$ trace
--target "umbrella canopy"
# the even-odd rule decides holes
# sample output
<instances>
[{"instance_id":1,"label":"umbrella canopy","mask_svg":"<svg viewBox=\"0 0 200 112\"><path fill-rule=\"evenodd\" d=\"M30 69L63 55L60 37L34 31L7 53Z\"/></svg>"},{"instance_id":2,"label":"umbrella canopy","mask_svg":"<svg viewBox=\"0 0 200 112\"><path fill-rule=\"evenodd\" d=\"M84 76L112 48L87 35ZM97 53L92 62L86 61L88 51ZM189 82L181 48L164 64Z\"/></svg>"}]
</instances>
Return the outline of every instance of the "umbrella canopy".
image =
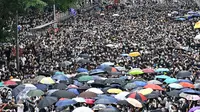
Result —
<instances>
[{"instance_id":1,"label":"umbrella canopy","mask_svg":"<svg viewBox=\"0 0 200 112\"><path fill-rule=\"evenodd\" d=\"M171 77L164 75L159 75L154 77L156 78L154 79L164 79L171 78Z\"/></svg>"},{"instance_id":2,"label":"umbrella canopy","mask_svg":"<svg viewBox=\"0 0 200 112\"><path fill-rule=\"evenodd\" d=\"M75 100L76 102L83 103L87 101L83 98L81 97L77 97L72 99Z\"/></svg>"},{"instance_id":3,"label":"umbrella canopy","mask_svg":"<svg viewBox=\"0 0 200 112\"><path fill-rule=\"evenodd\" d=\"M95 100L93 99L85 99L86 102L84 103L89 104L94 104Z\"/></svg>"},{"instance_id":4,"label":"umbrella canopy","mask_svg":"<svg viewBox=\"0 0 200 112\"><path fill-rule=\"evenodd\" d=\"M138 93L140 93L144 95L147 95L153 92L153 89L149 88L145 89L143 89L138 91Z\"/></svg>"},{"instance_id":5,"label":"umbrella canopy","mask_svg":"<svg viewBox=\"0 0 200 112\"><path fill-rule=\"evenodd\" d=\"M63 67L67 67L73 63L69 61L65 61L61 63L60 66Z\"/></svg>"},{"instance_id":6,"label":"umbrella canopy","mask_svg":"<svg viewBox=\"0 0 200 112\"><path fill-rule=\"evenodd\" d=\"M137 100L132 98L127 98L126 101L135 107L142 108L143 107L141 103Z\"/></svg>"},{"instance_id":7,"label":"umbrella canopy","mask_svg":"<svg viewBox=\"0 0 200 112\"><path fill-rule=\"evenodd\" d=\"M196 40L200 40L200 34L196 36L195 37L194 39Z\"/></svg>"},{"instance_id":8,"label":"umbrella canopy","mask_svg":"<svg viewBox=\"0 0 200 112\"><path fill-rule=\"evenodd\" d=\"M0 87L4 86L3 82L0 82Z\"/></svg>"},{"instance_id":9,"label":"umbrella canopy","mask_svg":"<svg viewBox=\"0 0 200 112\"><path fill-rule=\"evenodd\" d=\"M128 73L128 74L133 75L139 75L145 73L140 69L132 69L134 70L130 70Z\"/></svg>"},{"instance_id":10,"label":"umbrella canopy","mask_svg":"<svg viewBox=\"0 0 200 112\"><path fill-rule=\"evenodd\" d=\"M190 83L186 82L180 82L179 84L183 86L185 88L194 88L194 85Z\"/></svg>"},{"instance_id":11,"label":"umbrella canopy","mask_svg":"<svg viewBox=\"0 0 200 112\"><path fill-rule=\"evenodd\" d=\"M127 83L124 87L124 88L129 90L137 87L137 85L133 83Z\"/></svg>"},{"instance_id":12,"label":"umbrella canopy","mask_svg":"<svg viewBox=\"0 0 200 112\"><path fill-rule=\"evenodd\" d=\"M200 110L200 106L196 106L198 107L194 107L189 110L189 112L195 112L196 110Z\"/></svg>"},{"instance_id":13,"label":"umbrella canopy","mask_svg":"<svg viewBox=\"0 0 200 112\"><path fill-rule=\"evenodd\" d=\"M101 110L106 108L106 105L102 104L98 104L94 106L93 109L94 110Z\"/></svg>"},{"instance_id":14,"label":"umbrella canopy","mask_svg":"<svg viewBox=\"0 0 200 112\"><path fill-rule=\"evenodd\" d=\"M172 83L168 85L170 88L179 89L183 88L183 86L177 83Z\"/></svg>"},{"instance_id":15,"label":"umbrella canopy","mask_svg":"<svg viewBox=\"0 0 200 112\"><path fill-rule=\"evenodd\" d=\"M173 90L169 92L167 92L168 97L169 96L174 97L179 97L179 94L182 93L178 90Z\"/></svg>"},{"instance_id":16,"label":"umbrella canopy","mask_svg":"<svg viewBox=\"0 0 200 112\"><path fill-rule=\"evenodd\" d=\"M122 92L114 96L116 99L121 100L126 100L126 96L131 93L129 92Z\"/></svg>"},{"instance_id":17,"label":"umbrella canopy","mask_svg":"<svg viewBox=\"0 0 200 112\"><path fill-rule=\"evenodd\" d=\"M59 100L55 97L47 96L45 97L41 100L40 101L38 104L38 108L41 109L45 107L51 106L53 104Z\"/></svg>"},{"instance_id":18,"label":"umbrella canopy","mask_svg":"<svg viewBox=\"0 0 200 112\"><path fill-rule=\"evenodd\" d=\"M13 86L18 84L14 81L8 80L9 81L5 81L3 84L7 86Z\"/></svg>"},{"instance_id":19,"label":"umbrella canopy","mask_svg":"<svg viewBox=\"0 0 200 112\"><path fill-rule=\"evenodd\" d=\"M103 91L97 88L91 88L85 91L93 92L97 94L103 94Z\"/></svg>"},{"instance_id":20,"label":"umbrella canopy","mask_svg":"<svg viewBox=\"0 0 200 112\"><path fill-rule=\"evenodd\" d=\"M200 28L200 21L198 22L196 22L194 28L195 29L196 29Z\"/></svg>"},{"instance_id":21,"label":"umbrella canopy","mask_svg":"<svg viewBox=\"0 0 200 112\"><path fill-rule=\"evenodd\" d=\"M101 69L95 69L93 70L92 70L88 73L91 75L99 74L104 73L105 73L105 71ZM104 67L104 69L105 69L105 68Z\"/></svg>"},{"instance_id":22,"label":"umbrella canopy","mask_svg":"<svg viewBox=\"0 0 200 112\"><path fill-rule=\"evenodd\" d=\"M147 69L143 69L141 70L145 73L155 73L155 70L151 68L145 68Z\"/></svg>"},{"instance_id":23,"label":"umbrella canopy","mask_svg":"<svg viewBox=\"0 0 200 112\"><path fill-rule=\"evenodd\" d=\"M60 75L53 75L52 79L57 80L67 80L68 78L64 75L62 74L58 74Z\"/></svg>"},{"instance_id":24,"label":"umbrella canopy","mask_svg":"<svg viewBox=\"0 0 200 112\"><path fill-rule=\"evenodd\" d=\"M116 66L115 68L119 71L126 71L126 68L124 67Z\"/></svg>"},{"instance_id":25,"label":"umbrella canopy","mask_svg":"<svg viewBox=\"0 0 200 112\"><path fill-rule=\"evenodd\" d=\"M145 95L148 99L152 99L157 98L161 95L160 94L158 91L153 91L153 92L147 95Z\"/></svg>"},{"instance_id":26,"label":"umbrella canopy","mask_svg":"<svg viewBox=\"0 0 200 112\"><path fill-rule=\"evenodd\" d=\"M99 99L94 102L96 104L113 104L117 102L115 102L105 98L101 98L103 99Z\"/></svg>"},{"instance_id":27,"label":"umbrella canopy","mask_svg":"<svg viewBox=\"0 0 200 112\"><path fill-rule=\"evenodd\" d=\"M35 87L36 85L37 89L39 89L43 91L47 90L47 85L43 84L36 84Z\"/></svg>"},{"instance_id":28,"label":"umbrella canopy","mask_svg":"<svg viewBox=\"0 0 200 112\"><path fill-rule=\"evenodd\" d=\"M188 94L184 93L180 93L179 96L187 99L188 100L192 101L196 101L200 100L200 97L197 95Z\"/></svg>"},{"instance_id":29,"label":"umbrella canopy","mask_svg":"<svg viewBox=\"0 0 200 112\"><path fill-rule=\"evenodd\" d=\"M150 88L154 90L159 90L163 91L164 89L158 85L154 84L147 84L147 85L143 87L145 88Z\"/></svg>"},{"instance_id":30,"label":"umbrella canopy","mask_svg":"<svg viewBox=\"0 0 200 112\"><path fill-rule=\"evenodd\" d=\"M147 99L144 95L140 93L134 92L135 93L130 93L130 94L126 96L129 98L133 98L139 101L146 101Z\"/></svg>"},{"instance_id":31,"label":"umbrella canopy","mask_svg":"<svg viewBox=\"0 0 200 112\"><path fill-rule=\"evenodd\" d=\"M108 89L107 92L113 94L117 94L122 92L122 90L121 89L111 88L112 89Z\"/></svg>"},{"instance_id":32,"label":"umbrella canopy","mask_svg":"<svg viewBox=\"0 0 200 112\"><path fill-rule=\"evenodd\" d=\"M54 87L52 88L56 89L60 89L60 90L68 88L67 87L67 85L63 83L58 83L52 86Z\"/></svg>"},{"instance_id":33,"label":"umbrella canopy","mask_svg":"<svg viewBox=\"0 0 200 112\"><path fill-rule=\"evenodd\" d=\"M105 62L100 65L105 65L112 66L115 64L111 62Z\"/></svg>"},{"instance_id":34,"label":"umbrella canopy","mask_svg":"<svg viewBox=\"0 0 200 112\"><path fill-rule=\"evenodd\" d=\"M133 83L137 85L138 87L142 87L147 85L147 83L143 81L134 81Z\"/></svg>"},{"instance_id":35,"label":"umbrella canopy","mask_svg":"<svg viewBox=\"0 0 200 112\"><path fill-rule=\"evenodd\" d=\"M79 97L88 98L92 98L97 97L97 94L92 92L86 91L88 92L82 92L79 96Z\"/></svg>"},{"instance_id":36,"label":"umbrella canopy","mask_svg":"<svg viewBox=\"0 0 200 112\"><path fill-rule=\"evenodd\" d=\"M76 71L80 73L81 72L88 72L88 70L84 68L78 68Z\"/></svg>"},{"instance_id":37,"label":"umbrella canopy","mask_svg":"<svg viewBox=\"0 0 200 112\"><path fill-rule=\"evenodd\" d=\"M94 79L93 78L93 77L88 75L86 76L82 76L78 78L78 81L82 82L86 82Z\"/></svg>"},{"instance_id":38,"label":"umbrella canopy","mask_svg":"<svg viewBox=\"0 0 200 112\"><path fill-rule=\"evenodd\" d=\"M136 57L142 55L138 52L132 52L128 54L128 55L132 57Z\"/></svg>"},{"instance_id":39,"label":"umbrella canopy","mask_svg":"<svg viewBox=\"0 0 200 112\"><path fill-rule=\"evenodd\" d=\"M75 94L75 95L79 95L80 94L78 90L74 88L70 88L66 90Z\"/></svg>"},{"instance_id":40,"label":"umbrella canopy","mask_svg":"<svg viewBox=\"0 0 200 112\"><path fill-rule=\"evenodd\" d=\"M29 96L33 97L34 96L38 96L39 97L43 95L45 93L41 90L37 89L35 90L31 90L26 94Z\"/></svg>"},{"instance_id":41,"label":"umbrella canopy","mask_svg":"<svg viewBox=\"0 0 200 112\"><path fill-rule=\"evenodd\" d=\"M72 111L73 112L93 112L93 110L88 107L79 107L77 108Z\"/></svg>"},{"instance_id":42,"label":"umbrella canopy","mask_svg":"<svg viewBox=\"0 0 200 112\"><path fill-rule=\"evenodd\" d=\"M44 78L46 77L42 75L38 75L40 76L37 76L33 79L38 82L39 82Z\"/></svg>"},{"instance_id":43,"label":"umbrella canopy","mask_svg":"<svg viewBox=\"0 0 200 112\"><path fill-rule=\"evenodd\" d=\"M153 80L146 82L149 84L153 84L162 85L162 82L161 82L157 80Z\"/></svg>"},{"instance_id":44,"label":"umbrella canopy","mask_svg":"<svg viewBox=\"0 0 200 112\"><path fill-rule=\"evenodd\" d=\"M183 78L190 77L192 75L191 72L187 71L182 71L178 72L178 73L176 77L179 78Z\"/></svg>"},{"instance_id":45,"label":"umbrella canopy","mask_svg":"<svg viewBox=\"0 0 200 112\"><path fill-rule=\"evenodd\" d=\"M156 72L168 72L170 70L167 68L159 68L154 71Z\"/></svg>"},{"instance_id":46,"label":"umbrella canopy","mask_svg":"<svg viewBox=\"0 0 200 112\"><path fill-rule=\"evenodd\" d=\"M44 77L40 82L40 83L45 84L54 84L56 82L50 77Z\"/></svg>"},{"instance_id":47,"label":"umbrella canopy","mask_svg":"<svg viewBox=\"0 0 200 112\"><path fill-rule=\"evenodd\" d=\"M78 103L74 100L70 99L66 99L64 100L59 100L55 105L58 107L69 106L70 105Z\"/></svg>"},{"instance_id":48,"label":"umbrella canopy","mask_svg":"<svg viewBox=\"0 0 200 112\"><path fill-rule=\"evenodd\" d=\"M74 98L77 96L73 93L65 90L59 90L54 92L50 95L53 96L54 96L58 98L67 98L72 99L70 98Z\"/></svg>"},{"instance_id":49,"label":"umbrella canopy","mask_svg":"<svg viewBox=\"0 0 200 112\"><path fill-rule=\"evenodd\" d=\"M119 110L113 107L111 107L107 108L109 107L102 109L98 112L121 112Z\"/></svg>"},{"instance_id":50,"label":"umbrella canopy","mask_svg":"<svg viewBox=\"0 0 200 112\"><path fill-rule=\"evenodd\" d=\"M173 83L179 81L175 78L168 78L163 81L168 84Z\"/></svg>"}]
</instances>

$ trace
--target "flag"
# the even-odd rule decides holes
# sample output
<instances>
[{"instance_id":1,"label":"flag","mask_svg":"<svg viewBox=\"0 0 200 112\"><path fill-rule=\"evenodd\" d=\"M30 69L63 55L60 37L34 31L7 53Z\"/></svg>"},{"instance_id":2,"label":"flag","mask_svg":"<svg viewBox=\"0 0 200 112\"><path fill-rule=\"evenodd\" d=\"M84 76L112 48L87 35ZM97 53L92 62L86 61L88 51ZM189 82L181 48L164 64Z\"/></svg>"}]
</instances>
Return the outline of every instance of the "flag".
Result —
<instances>
[{"instance_id":1,"label":"flag","mask_svg":"<svg viewBox=\"0 0 200 112\"><path fill-rule=\"evenodd\" d=\"M77 13L75 9L71 8L70 9L70 13L74 16L76 16Z\"/></svg>"}]
</instances>

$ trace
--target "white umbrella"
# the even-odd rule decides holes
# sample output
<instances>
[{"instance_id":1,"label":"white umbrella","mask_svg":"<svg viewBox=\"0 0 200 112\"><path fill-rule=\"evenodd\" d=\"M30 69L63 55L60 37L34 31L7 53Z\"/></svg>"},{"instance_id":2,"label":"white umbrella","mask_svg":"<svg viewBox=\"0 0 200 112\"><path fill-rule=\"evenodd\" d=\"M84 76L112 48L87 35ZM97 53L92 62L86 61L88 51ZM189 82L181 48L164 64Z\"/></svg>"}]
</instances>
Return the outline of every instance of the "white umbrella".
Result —
<instances>
[{"instance_id":1,"label":"white umbrella","mask_svg":"<svg viewBox=\"0 0 200 112\"><path fill-rule=\"evenodd\" d=\"M75 100L77 102L83 103L87 101L83 98L81 97L77 97L72 99Z\"/></svg>"},{"instance_id":2,"label":"white umbrella","mask_svg":"<svg viewBox=\"0 0 200 112\"><path fill-rule=\"evenodd\" d=\"M112 44L111 44L107 44L106 47L111 47L112 48L116 46Z\"/></svg>"},{"instance_id":3,"label":"white umbrella","mask_svg":"<svg viewBox=\"0 0 200 112\"><path fill-rule=\"evenodd\" d=\"M193 39L197 40L200 40L200 34L198 35Z\"/></svg>"},{"instance_id":4,"label":"white umbrella","mask_svg":"<svg viewBox=\"0 0 200 112\"><path fill-rule=\"evenodd\" d=\"M115 64L111 62L105 62L100 65L106 65L113 66Z\"/></svg>"},{"instance_id":5,"label":"white umbrella","mask_svg":"<svg viewBox=\"0 0 200 112\"><path fill-rule=\"evenodd\" d=\"M22 81L19 79L11 79L11 81L20 82Z\"/></svg>"},{"instance_id":6,"label":"white umbrella","mask_svg":"<svg viewBox=\"0 0 200 112\"><path fill-rule=\"evenodd\" d=\"M87 107L80 107L78 108L77 108L71 112L93 112L93 110Z\"/></svg>"},{"instance_id":7,"label":"white umbrella","mask_svg":"<svg viewBox=\"0 0 200 112\"><path fill-rule=\"evenodd\" d=\"M131 93L129 92L122 92L114 96L117 100L126 100L126 96Z\"/></svg>"},{"instance_id":8,"label":"white umbrella","mask_svg":"<svg viewBox=\"0 0 200 112\"><path fill-rule=\"evenodd\" d=\"M103 94L103 91L97 88L91 88L85 91L93 92L97 94Z\"/></svg>"},{"instance_id":9,"label":"white umbrella","mask_svg":"<svg viewBox=\"0 0 200 112\"><path fill-rule=\"evenodd\" d=\"M114 14L111 16L117 17L120 15L118 14Z\"/></svg>"}]
</instances>

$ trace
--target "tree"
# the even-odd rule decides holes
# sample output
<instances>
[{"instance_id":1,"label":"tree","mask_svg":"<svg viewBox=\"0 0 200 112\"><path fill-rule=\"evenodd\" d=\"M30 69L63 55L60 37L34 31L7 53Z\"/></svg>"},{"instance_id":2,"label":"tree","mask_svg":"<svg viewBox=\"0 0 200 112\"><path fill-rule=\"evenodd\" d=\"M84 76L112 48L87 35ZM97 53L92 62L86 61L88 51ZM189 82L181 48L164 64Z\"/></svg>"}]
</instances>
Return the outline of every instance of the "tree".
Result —
<instances>
[{"instance_id":1,"label":"tree","mask_svg":"<svg viewBox=\"0 0 200 112\"><path fill-rule=\"evenodd\" d=\"M15 18L18 11L19 15L24 16L26 15L26 11L30 8L41 11L45 6L52 6L54 3L61 8L59 9L61 9L65 11L69 9L67 8L74 7L75 5L77 0L0 0L0 41L4 41L10 37L14 37L14 33L16 28L15 22L16 24Z\"/></svg>"}]
</instances>

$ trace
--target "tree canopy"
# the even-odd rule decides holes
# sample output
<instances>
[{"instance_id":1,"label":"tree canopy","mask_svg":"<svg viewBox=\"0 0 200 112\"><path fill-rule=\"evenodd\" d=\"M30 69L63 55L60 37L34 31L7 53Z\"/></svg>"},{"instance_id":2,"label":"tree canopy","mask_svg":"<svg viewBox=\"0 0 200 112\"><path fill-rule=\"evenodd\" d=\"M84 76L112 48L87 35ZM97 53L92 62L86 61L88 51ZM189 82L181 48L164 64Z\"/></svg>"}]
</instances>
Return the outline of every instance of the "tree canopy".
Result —
<instances>
[{"instance_id":1,"label":"tree canopy","mask_svg":"<svg viewBox=\"0 0 200 112\"><path fill-rule=\"evenodd\" d=\"M64 11L68 10L70 7L74 7L76 3L77 0L0 0L0 41L5 41L5 38L10 37L12 37L14 34L14 30L15 32L16 24L14 27L14 23L17 21L14 21L18 10L19 15L23 15L22 16L26 14L26 12L29 8L33 8L37 10L42 10L44 7L49 6L53 6L51 5L56 4L59 8L60 9Z\"/></svg>"}]
</instances>

